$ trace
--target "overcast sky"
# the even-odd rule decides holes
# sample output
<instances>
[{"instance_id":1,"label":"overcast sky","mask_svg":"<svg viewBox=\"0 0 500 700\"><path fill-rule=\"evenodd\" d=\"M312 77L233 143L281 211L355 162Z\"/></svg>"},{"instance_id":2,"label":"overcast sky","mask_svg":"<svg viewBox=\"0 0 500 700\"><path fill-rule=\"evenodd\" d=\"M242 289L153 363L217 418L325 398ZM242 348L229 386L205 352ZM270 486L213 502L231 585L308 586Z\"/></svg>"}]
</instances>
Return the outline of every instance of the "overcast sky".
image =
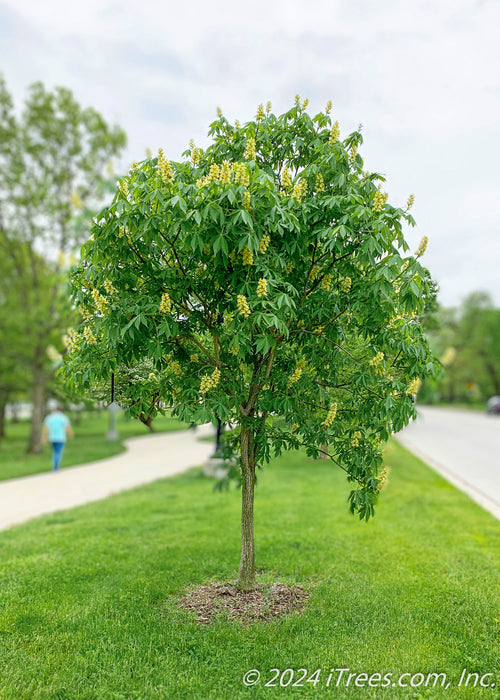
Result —
<instances>
[{"instance_id":1,"label":"overcast sky","mask_svg":"<svg viewBox=\"0 0 500 700\"><path fill-rule=\"evenodd\" d=\"M413 211L418 226L406 235L413 249L424 234L430 238L424 261L440 285L440 302L455 306L468 292L478 289L489 291L500 305L500 0L304 0L253 0L252 4L226 0L171 2L152 0L89 0L77 4L55 0L0 0L0 66L18 106L24 98L27 85L35 81L70 87L81 104L95 106L109 121L119 123L129 136L126 164L144 157L145 149L163 147L168 157L178 159L192 137L200 145L205 145L207 128L219 105L228 119L253 119L258 104L271 99L275 113L290 108L297 93L310 99L310 112L320 111L331 98L343 137L362 123L365 142L361 150L366 168L386 174L391 204L403 205L411 192L417 196Z\"/></svg>"}]
</instances>

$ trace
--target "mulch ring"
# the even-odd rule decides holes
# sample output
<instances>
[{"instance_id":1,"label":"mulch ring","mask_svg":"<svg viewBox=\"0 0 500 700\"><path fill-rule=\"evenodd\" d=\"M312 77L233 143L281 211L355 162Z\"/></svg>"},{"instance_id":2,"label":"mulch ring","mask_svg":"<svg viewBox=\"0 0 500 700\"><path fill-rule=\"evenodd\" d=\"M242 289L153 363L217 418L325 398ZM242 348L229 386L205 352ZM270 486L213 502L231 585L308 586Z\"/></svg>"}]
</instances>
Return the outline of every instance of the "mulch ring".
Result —
<instances>
[{"instance_id":1,"label":"mulch ring","mask_svg":"<svg viewBox=\"0 0 500 700\"><path fill-rule=\"evenodd\" d=\"M240 591L232 583L224 584L211 583L199 587L178 601L178 606L185 610L196 612L198 624L209 624L218 616L223 616L246 625L255 622L269 622L292 612L301 613L309 595L303 588L296 586L287 586L278 583L266 586L262 586L250 591Z\"/></svg>"}]
</instances>

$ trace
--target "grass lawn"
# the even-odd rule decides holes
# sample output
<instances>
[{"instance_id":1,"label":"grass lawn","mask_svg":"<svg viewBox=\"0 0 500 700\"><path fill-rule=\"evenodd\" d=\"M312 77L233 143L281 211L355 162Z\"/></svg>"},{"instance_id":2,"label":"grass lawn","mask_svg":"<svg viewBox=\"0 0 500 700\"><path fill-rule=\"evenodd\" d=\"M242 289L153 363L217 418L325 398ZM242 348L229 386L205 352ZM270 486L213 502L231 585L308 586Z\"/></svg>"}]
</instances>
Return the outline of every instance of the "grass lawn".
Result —
<instances>
[{"instance_id":1,"label":"grass lawn","mask_svg":"<svg viewBox=\"0 0 500 700\"><path fill-rule=\"evenodd\" d=\"M187 700L302 697L327 698L497 698L500 685L500 523L394 442L386 452L393 471L374 520L363 524L347 513L346 498L349 487L336 467L323 461L313 462L297 452L276 460L260 475L256 499L256 546L260 580L303 585L311 592L303 614L246 627L221 619L210 626L196 625L192 614L176 608L175 601L182 593L204 582L234 580L239 558L239 491L217 493L197 470L95 503L45 517L0 533L0 699L159 699ZM369 674L412 674L446 673L450 688L369 687L363 678L364 687L335 685L338 672L326 688L330 668ZM300 680L297 669L322 670L316 686L303 680L303 687L264 687L275 669L295 669L294 682ZM497 684L497 688L457 688L463 668ZM259 669L264 680L253 688L244 688L241 677L250 669Z\"/></svg>"},{"instance_id":2,"label":"grass lawn","mask_svg":"<svg viewBox=\"0 0 500 700\"><path fill-rule=\"evenodd\" d=\"M73 423L75 438L68 441L63 455L62 468L85 463L119 454L125 450L123 440L133 437L150 434L149 430L139 420L128 418L123 412L117 416L117 428L120 438L117 442L109 442L105 436L108 429L108 415L104 412L86 413L79 424ZM0 440L0 481L51 470L51 445L45 445L40 455L26 455L30 425L28 421L22 421L18 423L8 423L6 428L7 438ZM154 424L155 431L161 432L181 429L188 427L168 415L156 417Z\"/></svg>"}]
</instances>

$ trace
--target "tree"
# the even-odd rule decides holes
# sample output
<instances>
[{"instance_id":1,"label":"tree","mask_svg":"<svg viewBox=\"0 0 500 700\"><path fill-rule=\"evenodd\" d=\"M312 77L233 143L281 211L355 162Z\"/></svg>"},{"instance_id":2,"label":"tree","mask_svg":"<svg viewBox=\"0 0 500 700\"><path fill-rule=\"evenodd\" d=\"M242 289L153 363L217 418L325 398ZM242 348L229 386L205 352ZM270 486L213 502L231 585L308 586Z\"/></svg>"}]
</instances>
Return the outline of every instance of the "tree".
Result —
<instances>
[{"instance_id":1,"label":"tree","mask_svg":"<svg viewBox=\"0 0 500 700\"><path fill-rule=\"evenodd\" d=\"M0 242L2 253L10 259L16 271L16 284L25 308L24 348L31 352L21 354L31 373L33 413L29 452L40 451L41 426L45 401L45 389L50 367L46 353L49 336L57 332L59 336L70 323L62 312L66 302L61 303L64 260L87 236L91 215L104 193L106 179L105 170L111 159L120 153L125 144L125 134L117 127L109 127L99 113L91 108L81 108L68 89L58 88L49 93L40 82L31 86L21 116L17 117L4 80L0 75Z\"/></svg>"},{"instance_id":2,"label":"tree","mask_svg":"<svg viewBox=\"0 0 500 700\"><path fill-rule=\"evenodd\" d=\"M441 309L431 316L427 328L431 345L441 360L444 369L438 385L439 395L447 401L468 401L500 394L500 361L498 351L500 340L500 310L495 308L489 293L477 291L468 295L463 301L460 307L451 309Z\"/></svg>"},{"instance_id":3,"label":"tree","mask_svg":"<svg viewBox=\"0 0 500 700\"><path fill-rule=\"evenodd\" d=\"M219 419L237 426L229 438L239 453L242 491L242 546L238 585L247 590L255 583L253 509L256 468L284 450L305 447L309 455L319 457L322 445L328 444L328 455L354 485L349 498L351 511L368 520L386 476L382 468L382 445L392 432L400 430L416 414L412 398L419 380L436 368L417 318L434 292L428 272L419 263L425 240L415 256L401 257L406 248L401 224L414 222L408 210L391 206L381 188L382 175L364 172L358 149L363 140L359 130L340 141L338 123L331 124L330 109L311 118L298 97L293 108L278 117L260 106L255 121L232 125L222 115L209 127L213 142L204 152L192 144L181 162L170 162L160 149L157 157L144 160L120 180L114 201L97 216L92 240L83 247L81 264L74 276L74 299L85 309L86 319L73 336L65 373L84 386L109 375L117 365L150 358L157 369L159 394L185 422L198 422Z\"/></svg>"}]
</instances>

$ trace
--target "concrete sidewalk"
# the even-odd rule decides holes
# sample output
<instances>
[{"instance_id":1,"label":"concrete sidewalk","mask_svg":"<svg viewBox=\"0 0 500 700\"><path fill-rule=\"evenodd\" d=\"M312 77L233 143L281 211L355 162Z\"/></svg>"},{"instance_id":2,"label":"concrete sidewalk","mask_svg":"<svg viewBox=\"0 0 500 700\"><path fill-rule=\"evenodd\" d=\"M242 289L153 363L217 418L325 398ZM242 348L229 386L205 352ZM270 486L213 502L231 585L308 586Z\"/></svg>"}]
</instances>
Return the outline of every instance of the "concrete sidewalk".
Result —
<instances>
[{"instance_id":1,"label":"concrete sidewalk","mask_svg":"<svg viewBox=\"0 0 500 700\"><path fill-rule=\"evenodd\" d=\"M121 455L87 464L16 479L0 482L0 530L4 529L43 514L51 513L105 498L109 495L185 471L191 467L203 464L214 452L214 443L199 440L214 433L213 426L208 425L192 430L167 433L135 438L125 441L127 451Z\"/></svg>"}]
</instances>

